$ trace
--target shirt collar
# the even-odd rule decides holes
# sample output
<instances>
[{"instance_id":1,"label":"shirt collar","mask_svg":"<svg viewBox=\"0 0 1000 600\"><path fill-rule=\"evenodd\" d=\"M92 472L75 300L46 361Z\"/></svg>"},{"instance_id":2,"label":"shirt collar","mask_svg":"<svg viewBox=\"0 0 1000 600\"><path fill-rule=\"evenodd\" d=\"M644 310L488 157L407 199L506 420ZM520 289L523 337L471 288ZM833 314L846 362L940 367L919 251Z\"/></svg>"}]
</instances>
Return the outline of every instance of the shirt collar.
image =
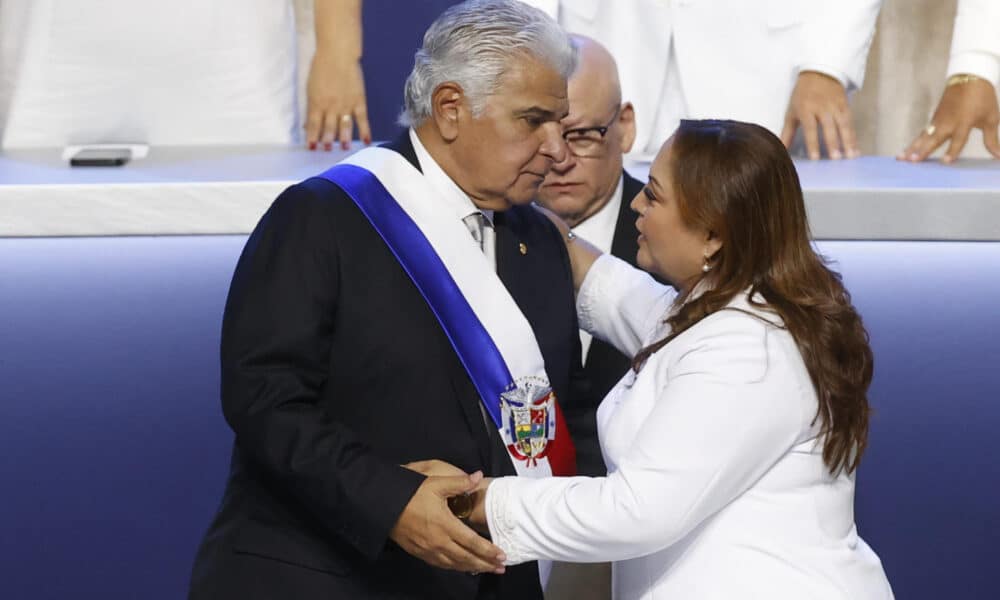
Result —
<instances>
[{"instance_id":1,"label":"shirt collar","mask_svg":"<svg viewBox=\"0 0 1000 600\"><path fill-rule=\"evenodd\" d=\"M606 253L611 251L613 241L619 213L623 200L623 176L620 176L616 187L610 198L600 210L572 229L574 232Z\"/></svg>"},{"instance_id":2,"label":"shirt collar","mask_svg":"<svg viewBox=\"0 0 1000 600\"><path fill-rule=\"evenodd\" d=\"M458 220L476 212L482 213L491 227L493 223L493 211L479 209L462 189L447 175L430 154L420 140L414 129L410 128L408 133L423 174L432 187L438 194L441 201L454 215Z\"/></svg>"}]
</instances>

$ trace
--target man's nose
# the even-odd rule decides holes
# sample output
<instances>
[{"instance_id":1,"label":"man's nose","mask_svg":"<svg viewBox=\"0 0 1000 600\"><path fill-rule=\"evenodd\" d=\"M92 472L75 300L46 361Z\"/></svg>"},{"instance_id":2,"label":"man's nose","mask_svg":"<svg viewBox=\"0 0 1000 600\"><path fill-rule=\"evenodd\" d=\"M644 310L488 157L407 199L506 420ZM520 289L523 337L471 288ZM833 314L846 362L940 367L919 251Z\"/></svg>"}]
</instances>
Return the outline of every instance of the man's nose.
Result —
<instances>
[{"instance_id":1,"label":"man's nose","mask_svg":"<svg viewBox=\"0 0 1000 600\"><path fill-rule=\"evenodd\" d=\"M559 122L549 122L542 126L544 138L540 149L540 153L550 158L554 164L564 163L570 154L565 141L562 136L562 130Z\"/></svg>"},{"instance_id":2,"label":"man's nose","mask_svg":"<svg viewBox=\"0 0 1000 600\"><path fill-rule=\"evenodd\" d=\"M563 175L571 171L576 166L577 162L576 157L568 147L564 155L564 159L560 161L554 162L551 168L551 171L559 175Z\"/></svg>"}]
</instances>

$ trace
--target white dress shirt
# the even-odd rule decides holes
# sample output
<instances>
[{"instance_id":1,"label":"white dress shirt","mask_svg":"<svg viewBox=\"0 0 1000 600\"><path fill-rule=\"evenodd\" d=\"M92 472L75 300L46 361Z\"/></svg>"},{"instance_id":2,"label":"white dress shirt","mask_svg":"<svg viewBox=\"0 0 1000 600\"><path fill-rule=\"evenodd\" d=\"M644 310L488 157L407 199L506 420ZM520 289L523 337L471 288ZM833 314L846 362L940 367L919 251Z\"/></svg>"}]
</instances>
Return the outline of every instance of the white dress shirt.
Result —
<instances>
[{"instance_id":1,"label":"white dress shirt","mask_svg":"<svg viewBox=\"0 0 1000 600\"><path fill-rule=\"evenodd\" d=\"M623 177L620 177L617 185L608 202L596 213L575 227L573 231L579 236L595 246L605 253L610 253L613 240L619 212L623 201ZM582 359L585 361L593 337L586 331L581 328L580 333L582 352Z\"/></svg>"},{"instance_id":2,"label":"white dress shirt","mask_svg":"<svg viewBox=\"0 0 1000 600\"><path fill-rule=\"evenodd\" d=\"M823 461L815 391L793 338L771 316L754 308L740 295L730 304L764 319L733 310L718 311L690 328L650 357L638 374L628 373L602 402L597 416L601 447L610 473L604 478L495 479L487 490L486 507L492 541L505 551L510 564L541 558L580 562L613 560L613 596L619 600L666 598L718 600L736 598L890 600L893 596L879 559L858 534L853 519L854 477L841 473L831 476ZM659 285L647 274L608 254L594 263L577 297L581 325L629 355L666 334L662 321L676 296L670 287Z\"/></svg>"},{"instance_id":3,"label":"white dress shirt","mask_svg":"<svg viewBox=\"0 0 1000 600\"><path fill-rule=\"evenodd\" d=\"M493 210L480 210L468 196L441 168L431 156L423 145L415 131L411 128L408 132L423 174L430 184L439 194L443 209L452 212L457 220L464 222L466 216L478 212L483 214L487 225L483 228L483 239L482 250L486 255L495 272L496 268L495 243L495 232L492 225L493 221ZM479 244L469 236L474 249L480 250Z\"/></svg>"}]
</instances>

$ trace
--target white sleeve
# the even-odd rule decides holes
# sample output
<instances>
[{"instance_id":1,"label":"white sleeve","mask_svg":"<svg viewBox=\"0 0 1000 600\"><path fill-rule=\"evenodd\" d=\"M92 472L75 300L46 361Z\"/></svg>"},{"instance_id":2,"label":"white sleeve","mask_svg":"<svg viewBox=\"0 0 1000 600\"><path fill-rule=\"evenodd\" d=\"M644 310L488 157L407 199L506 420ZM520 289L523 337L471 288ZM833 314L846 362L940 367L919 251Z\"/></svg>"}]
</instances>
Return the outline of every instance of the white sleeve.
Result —
<instances>
[{"instance_id":1,"label":"white sleeve","mask_svg":"<svg viewBox=\"0 0 1000 600\"><path fill-rule=\"evenodd\" d=\"M593 264L583 282L577 295L577 310L580 327L594 336L611 344L626 356L632 357L642 348L650 334L665 317L677 294L673 288L657 282L647 273L608 253L600 256Z\"/></svg>"},{"instance_id":2,"label":"white sleeve","mask_svg":"<svg viewBox=\"0 0 1000 600\"><path fill-rule=\"evenodd\" d=\"M487 490L486 511L492 539L508 556L508 565L538 559L586 562L626 560L656 552L680 540L695 527L749 488L798 442L812 418L803 408L802 391L793 383L768 378L767 328L747 315L721 314L710 317L715 322L692 341L683 355L669 365L670 379L658 394L655 406L634 437L634 441L616 470L604 478L503 478L493 481ZM659 363L654 366L667 370L667 364Z\"/></svg>"},{"instance_id":3,"label":"white sleeve","mask_svg":"<svg viewBox=\"0 0 1000 600\"><path fill-rule=\"evenodd\" d=\"M863 83L867 57L875 32L875 28L882 0L840 0L835 2L813 0L809 4L810 8L805 24L804 36L805 44L803 55L795 62L799 70L817 70L838 78L846 76L848 90L860 88Z\"/></svg>"},{"instance_id":4,"label":"white sleeve","mask_svg":"<svg viewBox=\"0 0 1000 600\"><path fill-rule=\"evenodd\" d=\"M962 73L973 74L988 80L996 87L1000 87L1000 0L959 0L955 21L947 76Z\"/></svg>"}]
</instances>

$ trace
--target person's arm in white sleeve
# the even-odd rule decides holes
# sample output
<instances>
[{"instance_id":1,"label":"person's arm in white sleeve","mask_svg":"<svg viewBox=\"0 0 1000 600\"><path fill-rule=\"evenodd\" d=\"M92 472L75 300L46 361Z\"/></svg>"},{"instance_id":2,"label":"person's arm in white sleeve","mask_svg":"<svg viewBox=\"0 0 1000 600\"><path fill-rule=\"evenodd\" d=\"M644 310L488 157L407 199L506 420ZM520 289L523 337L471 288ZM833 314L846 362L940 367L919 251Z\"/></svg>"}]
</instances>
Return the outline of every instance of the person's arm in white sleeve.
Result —
<instances>
[{"instance_id":1,"label":"person's arm in white sleeve","mask_svg":"<svg viewBox=\"0 0 1000 600\"><path fill-rule=\"evenodd\" d=\"M603 254L591 266L578 292L577 299L577 311L580 327L592 335L609 343L625 355L632 357L648 342L646 338L657 326L657 321L663 321L677 296L676 291L671 287L658 283L647 273L610 254Z\"/></svg>"},{"instance_id":2,"label":"person's arm in white sleeve","mask_svg":"<svg viewBox=\"0 0 1000 600\"><path fill-rule=\"evenodd\" d=\"M767 326L742 313L717 314L676 351L686 351L669 365L649 363L646 368L668 369L670 378L616 469L605 478L556 478L534 479L510 477L494 480L487 489L485 511L492 539L507 555L507 564L543 559L583 562L625 560L655 552L675 543L750 487L799 441L812 418L800 397L768 379Z\"/></svg>"},{"instance_id":3,"label":"person's arm in white sleeve","mask_svg":"<svg viewBox=\"0 0 1000 600\"><path fill-rule=\"evenodd\" d=\"M997 99L1000 86L1000 0L960 0L957 8L945 88L929 123L896 158L916 162L924 160L946 142L950 142L942 160L946 164L957 159L969 138L972 129L982 129L984 146L996 157L1000 159L1000 140L997 135L1000 124L1000 104Z\"/></svg>"},{"instance_id":4,"label":"person's arm in white sleeve","mask_svg":"<svg viewBox=\"0 0 1000 600\"><path fill-rule=\"evenodd\" d=\"M802 37L806 46L796 62L798 77L790 99L781 138L790 147L797 127L802 127L807 153L811 159L820 159L820 146L819 135L821 130L828 156L835 159L843 157L853 158L860 155L847 96L849 92L862 86L868 54L882 0L844 0L840 2L811 2Z\"/></svg>"}]
</instances>

